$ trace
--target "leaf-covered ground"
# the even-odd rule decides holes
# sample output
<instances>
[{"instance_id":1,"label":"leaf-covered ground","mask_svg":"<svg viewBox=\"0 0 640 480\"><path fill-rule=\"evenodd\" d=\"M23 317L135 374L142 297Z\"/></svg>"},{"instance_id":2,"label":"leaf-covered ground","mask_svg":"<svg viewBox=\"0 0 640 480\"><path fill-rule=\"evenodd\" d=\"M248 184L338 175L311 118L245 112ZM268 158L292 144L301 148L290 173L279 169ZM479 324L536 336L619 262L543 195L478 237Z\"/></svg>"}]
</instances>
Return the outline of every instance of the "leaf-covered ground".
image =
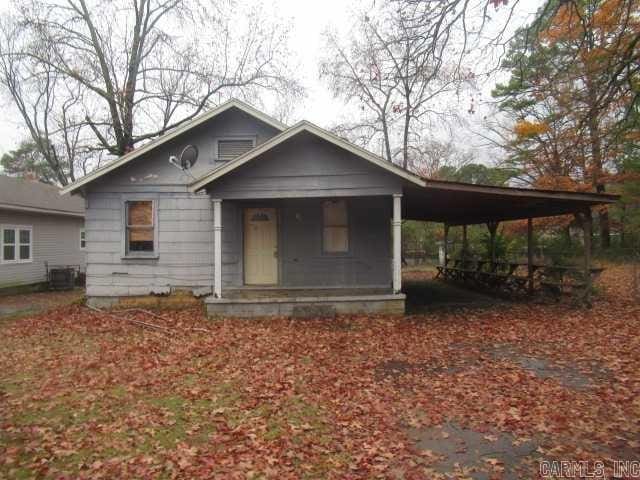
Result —
<instances>
[{"instance_id":1,"label":"leaf-covered ground","mask_svg":"<svg viewBox=\"0 0 640 480\"><path fill-rule=\"evenodd\" d=\"M60 308L41 315L0 323L0 478L536 478L540 459L605 461L640 459L640 308L631 296L629 269L615 268L605 272L600 298L589 311L562 304L497 304L491 308L455 310L401 318L358 317L329 320L208 321L198 309L162 313L163 319L136 312L120 314L171 328L170 332L154 331L78 306Z\"/></svg>"},{"instance_id":2,"label":"leaf-covered ground","mask_svg":"<svg viewBox=\"0 0 640 480\"><path fill-rule=\"evenodd\" d=\"M84 295L84 289L77 288L70 291L50 291L29 293L25 294L5 295L0 296L0 320L5 319L6 321L7 317L15 318L29 314L33 314L50 309L54 307L81 301Z\"/></svg>"}]
</instances>

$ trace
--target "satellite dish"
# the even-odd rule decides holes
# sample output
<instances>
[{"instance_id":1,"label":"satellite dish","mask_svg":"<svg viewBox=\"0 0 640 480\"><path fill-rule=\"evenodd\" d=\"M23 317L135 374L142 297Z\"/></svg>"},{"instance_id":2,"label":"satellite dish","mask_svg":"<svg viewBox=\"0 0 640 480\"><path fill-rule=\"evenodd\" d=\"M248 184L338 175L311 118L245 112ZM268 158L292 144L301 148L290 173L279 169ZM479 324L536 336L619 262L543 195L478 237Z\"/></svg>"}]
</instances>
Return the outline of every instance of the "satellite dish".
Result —
<instances>
[{"instance_id":1,"label":"satellite dish","mask_svg":"<svg viewBox=\"0 0 640 480\"><path fill-rule=\"evenodd\" d=\"M194 145L187 145L183 150L180 155L179 159L179 163L180 167L184 170L188 170L194 166L197 160L198 156L198 148Z\"/></svg>"}]
</instances>

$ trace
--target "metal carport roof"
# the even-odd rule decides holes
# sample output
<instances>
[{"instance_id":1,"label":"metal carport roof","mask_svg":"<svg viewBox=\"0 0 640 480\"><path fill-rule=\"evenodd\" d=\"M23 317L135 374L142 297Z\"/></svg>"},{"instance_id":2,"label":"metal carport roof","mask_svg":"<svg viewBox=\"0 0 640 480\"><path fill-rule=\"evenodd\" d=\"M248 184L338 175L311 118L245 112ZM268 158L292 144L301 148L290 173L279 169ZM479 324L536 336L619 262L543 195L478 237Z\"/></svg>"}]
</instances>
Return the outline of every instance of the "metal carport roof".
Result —
<instances>
[{"instance_id":1,"label":"metal carport roof","mask_svg":"<svg viewBox=\"0 0 640 480\"><path fill-rule=\"evenodd\" d=\"M451 225L476 224L490 222L554 216L582 212L594 206L613 203L618 199L618 195L562 191L542 190L523 188L487 186L439 180L426 180L426 186L405 185L402 202L403 210L402 219L442 222Z\"/></svg>"}]
</instances>

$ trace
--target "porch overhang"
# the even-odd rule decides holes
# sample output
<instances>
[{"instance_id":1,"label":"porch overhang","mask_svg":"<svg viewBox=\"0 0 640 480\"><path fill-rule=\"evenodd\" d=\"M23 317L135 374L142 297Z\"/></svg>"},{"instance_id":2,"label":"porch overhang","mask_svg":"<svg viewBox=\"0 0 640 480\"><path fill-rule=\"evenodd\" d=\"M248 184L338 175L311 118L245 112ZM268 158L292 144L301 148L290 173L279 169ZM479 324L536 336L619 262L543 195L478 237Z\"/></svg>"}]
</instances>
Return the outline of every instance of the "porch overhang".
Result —
<instances>
[{"instance_id":1,"label":"porch overhang","mask_svg":"<svg viewBox=\"0 0 640 480\"><path fill-rule=\"evenodd\" d=\"M618 195L505 187L496 187L438 180L426 180L426 185L422 187L408 185L404 188L402 220L416 220L442 222L451 226L554 216L581 213L594 206L616 203Z\"/></svg>"}]
</instances>

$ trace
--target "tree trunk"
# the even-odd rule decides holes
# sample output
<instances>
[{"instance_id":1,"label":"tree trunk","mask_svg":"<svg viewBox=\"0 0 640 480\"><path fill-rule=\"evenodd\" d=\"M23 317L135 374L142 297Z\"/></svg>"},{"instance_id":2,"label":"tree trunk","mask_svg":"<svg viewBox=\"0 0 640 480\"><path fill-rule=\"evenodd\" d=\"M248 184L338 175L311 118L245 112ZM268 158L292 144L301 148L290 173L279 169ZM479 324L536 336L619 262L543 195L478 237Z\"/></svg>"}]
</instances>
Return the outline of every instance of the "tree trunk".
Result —
<instances>
[{"instance_id":1,"label":"tree trunk","mask_svg":"<svg viewBox=\"0 0 640 480\"><path fill-rule=\"evenodd\" d=\"M626 205L623 203L621 203L621 210L622 210L620 218L620 246L624 248L627 246L626 243L626 231L625 233L626 225Z\"/></svg>"},{"instance_id":2,"label":"tree trunk","mask_svg":"<svg viewBox=\"0 0 640 480\"><path fill-rule=\"evenodd\" d=\"M597 105L590 103L589 119L588 121L589 139L592 156L593 185L597 193L605 193L605 186L602 179L603 171L602 142L599 121L599 110ZM607 207L602 207L599 213L600 245L602 249L608 249L610 246L610 225ZM589 94L589 102L597 97L595 89L591 80L587 77L587 86Z\"/></svg>"},{"instance_id":3,"label":"tree trunk","mask_svg":"<svg viewBox=\"0 0 640 480\"><path fill-rule=\"evenodd\" d=\"M600 240L600 245L602 249L606 249L610 248L611 244L610 231L610 224L608 210L605 206L600 210L599 215Z\"/></svg>"},{"instance_id":4,"label":"tree trunk","mask_svg":"<svg viewBox=\"0 0 640 480\"><path fill-rule=\"evenodd\" d=\"M405 170L408 169L408 151L409 131L410 117L409 102L407 98L405 109L406 107L405 114L405 118L403 136L403 161L402 165Z\"/></svg>"},{"instance_id":5,"label":"tree trunk","mask_svg":"<svg viewBox=\"0 0 640 480\"><path fill-rule=\"evenodd\" d=\"M383 114L382 121L385 150L387 159L390 163L394 163L391 155L391 151L389 135L388 125L384 116Z\"/></svg>"}]
</instances>

